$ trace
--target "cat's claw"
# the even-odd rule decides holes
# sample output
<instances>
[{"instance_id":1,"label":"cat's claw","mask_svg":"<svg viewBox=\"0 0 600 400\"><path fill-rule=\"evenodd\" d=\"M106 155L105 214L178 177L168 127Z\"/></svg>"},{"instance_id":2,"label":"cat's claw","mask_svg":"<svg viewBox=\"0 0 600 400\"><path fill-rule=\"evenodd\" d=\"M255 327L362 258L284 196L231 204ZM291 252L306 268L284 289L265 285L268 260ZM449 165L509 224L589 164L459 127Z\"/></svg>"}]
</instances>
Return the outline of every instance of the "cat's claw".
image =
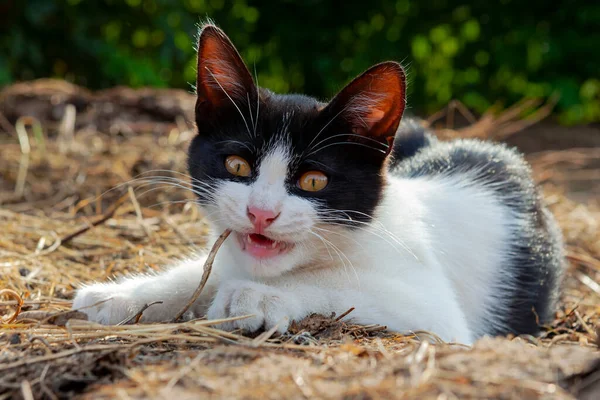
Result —
<instances>
[{"instance_id":1,"label":"cat's claw","mask_svg":"<svg viewBox=\"0 0 600 400\"><path fill-rule=\"evenodd\" d=\"M247 281L228 281L221 286L207 314L207 318L211 320L252 315L251 317L223 323L215 326L228 331L239 329L249 332L254 332L262 328L266 330L276 327L277 333L285 333L293 319L300 315L300 303L294 295L266 285Z\"/></svg>"}]
</instances>

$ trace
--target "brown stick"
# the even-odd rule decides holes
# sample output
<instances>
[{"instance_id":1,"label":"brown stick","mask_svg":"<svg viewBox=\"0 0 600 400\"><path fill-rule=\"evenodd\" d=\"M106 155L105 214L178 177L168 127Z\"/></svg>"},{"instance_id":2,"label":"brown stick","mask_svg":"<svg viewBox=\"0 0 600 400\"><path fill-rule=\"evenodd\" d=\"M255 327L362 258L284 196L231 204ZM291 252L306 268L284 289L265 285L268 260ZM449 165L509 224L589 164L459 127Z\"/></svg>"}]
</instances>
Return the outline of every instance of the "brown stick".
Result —
<instances>
[{"instance_id":1,"label":"brown stick","mask_svg":"<svg viewBox=\"0 0 600 400\"><path fill-rule=\"evenodd\" d=\"M133 344L125 345L121 344L113 345L95 345L77 349L72 349L47 355L34 357L24 357L19 360L12 363L6 364L0 366L0 372L1 372L28 365L32 365L37 363L54 360L71 356L77 354L87 352L103 352L101 351L111 352L130 347L134 347L135 343Z\"/></svg>"},{"instance_id":2,"label":"brown stick","mask_svg":"<svg viewBox=\"0 0 600 400\"><path fill-rule=\"evenodd\" d=\"M1 111L0 114L0 127L2 127L6 132L11 134L16 137L16 133L15 130L13 126L4 115Z\"/></svg>"},{"instance_id":3,"label":"brown stick","mask_svg":"<svg viewBox=\"0 0 600 400\"><path fill-rule=\"evenodd\" d=\"M345 317L353 311L355 310L355 307L352 307L346 311L339 316L335 319L336 322L339 321Z\"/></svg>"},{"instance_id":4,"label":"brown stick","mask_svg":"<svg viewBox=\"0 0 600 400\"><path fill-rule=\"evenodd\" d=\"M92 228L105 222L112 217L117 210L125 201L130 196L127 194L125 194L114 203L104 215L100 218L90 223L71 233L66 235L65 237L61 238L60 243L64 244L68 242L86 232Z\"/></svg>"},{"instance_id":5,"label":"brown stick","mask_svg":"<svg viewBox=\"0 0 600 400\"><path fill-rule=\"evenodd\" d=\"M210 273L212 269L212 265L219 249L224 242L231 233L231 230L228 229L223 232L215 242L212 248L207 257L207 259L204 265L204 271L202 276L201 281L198 287L184 308L176 314L172 321L173 322L177 322L188 310L199 297L209 277Z\"/></svg>"},{"instance_id":6,"label":"brown stick","mask_svg":"<svg viewBox=\"0 0 600 400\"><path fill-rule=\"evenodd\" d=\"M145 310L154 305L159 304L163 304L163 301L155 301L150 303L144 304L144 306L134 315L116 324L117 325L119 326L124 325L137 324L141 318Z\"/></svg>"}]
</instances>

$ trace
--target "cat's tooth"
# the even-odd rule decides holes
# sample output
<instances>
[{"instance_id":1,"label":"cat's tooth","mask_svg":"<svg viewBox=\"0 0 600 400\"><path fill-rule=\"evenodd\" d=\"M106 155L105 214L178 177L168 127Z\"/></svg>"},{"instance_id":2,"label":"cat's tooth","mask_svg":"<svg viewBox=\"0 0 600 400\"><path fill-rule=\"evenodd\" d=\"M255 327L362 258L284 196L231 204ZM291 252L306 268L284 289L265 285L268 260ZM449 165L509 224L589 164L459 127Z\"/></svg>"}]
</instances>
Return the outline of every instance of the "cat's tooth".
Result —
<instances>
[{"instance_id":1,"label":"cat's tooth","mask_svg":"<svg viewBox=\"0 0 600 400\"><path fill-rule=\"evenodd\" d=\"M271 245L271 248L274 249L275 249L278 243L279 242L273 241Z\"/></svg>"},{"instance_id":2,"label":"cat's tooth","mask_svg":"<svg viewBox=\"0 0 600 400\"><path fill-rule=\"evenodd\" d=\"M248 244L251 244L252 242L251 235L246 235L246 240Z\"/></svg>"}]
</instances>

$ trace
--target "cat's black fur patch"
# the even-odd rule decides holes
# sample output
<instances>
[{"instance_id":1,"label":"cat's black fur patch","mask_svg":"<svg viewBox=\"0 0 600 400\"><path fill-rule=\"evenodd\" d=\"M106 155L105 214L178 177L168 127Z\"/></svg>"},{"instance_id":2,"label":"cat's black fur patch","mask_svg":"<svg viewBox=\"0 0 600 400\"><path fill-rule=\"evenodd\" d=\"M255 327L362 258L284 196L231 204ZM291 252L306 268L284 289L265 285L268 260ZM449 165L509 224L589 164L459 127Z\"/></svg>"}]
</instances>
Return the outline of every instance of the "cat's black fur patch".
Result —
<instances>
[{"instance_id":1,"label":"cat's black fur patch","mask_svg":"<svg viewBox=\"0 0 600 400\"><path fill-rule=\"evenodd\" d=\"M505 334L509 333L534 334L539 332L541 324L548 322L551 318L556 302L564 264L560 231L554 220L543 206L541 198L532 179L530 168L521 155L505 145L473 140L457 140L450 142L437 142L432 145L423 147L412 157L398 162L390 171L397 176L413 178L425 176L458 175L465 180L471 179L474 186L486 187L496 195L499 200L512 210L516 211L524 221L523 227L512 227L511 248L506 257L506 270L511 272L509 281L502 287L506 292L504 298L512 299L507 311L499 307L498 312L507 313L499 316L508 327L508 331L495 331L491 325L487 332L491 334Z\"/></svg>"},{"instance_id":2,"label":"cat's black fur patch","mask_svg":"<svg viewBox=\"0 0 600 400\"><path fill-rule=\"evenodd\" d=\"M210 120L197 120L199 134L193 140L189 148L188 167L201 202L211 202L210 196L204 193L202 186L214 184L220 180L253 181L255 174L247 178L234 177L226 171L224 160L229 155L238 155L245 158L255 170L262 156L277 145L290 145L292 159L286 190L295 195L313 200L320 204L323 213L332 212L329 216L337 218L339 223L353 225L353 220L364 222L369 220L382 195L385 180L381 172L385 159L385 146L367 141L352 141L344 134L352 131L345 120L319 112L324 105L309 97L298 95L280 95L261 89L258 121L255 120L257 112L256 105L240 102L239 107L243 110L248 129L237 109L232 107L225 114ZM316 169L327 174L329 181L326 188L317 192L307 192L298 188L297 180L304 172Z\"/></svg>"}]
</instances>

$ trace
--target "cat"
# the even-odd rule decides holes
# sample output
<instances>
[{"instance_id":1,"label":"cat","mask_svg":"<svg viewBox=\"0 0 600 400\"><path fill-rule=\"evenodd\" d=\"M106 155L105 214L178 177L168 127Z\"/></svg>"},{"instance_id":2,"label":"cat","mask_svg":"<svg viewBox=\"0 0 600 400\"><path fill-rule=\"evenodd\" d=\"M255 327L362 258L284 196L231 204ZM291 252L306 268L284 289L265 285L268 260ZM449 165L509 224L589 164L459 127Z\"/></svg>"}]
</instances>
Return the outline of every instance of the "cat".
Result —
<instances>
[{"instance_id":1,"label":"cat","mask_svg":"<svg viewBox=\"0 0 600 400\"><path fill-rule=\"evenodd\" d=\"M258 86L232 43L222 30L210 22L199 29L198 50L196 121L198 132L189 147L189 171L198 200L213 228L213 240L226 229L234 231L219 251L206 288L184 318L206 317L216 319L248 315L254 316L220 324L221 329L253 331L275 328L278 333L286 332L291 322L315 313L342 313L354 306L351 316L359 324L380 324L399 332L431 331L444 340L470 344L484 335L535 334L553 315L565 262L561 233L533 183L528 165L518 152L504 145L474 140L439 141L414 118L402 118L406 103L404 69L396 62L380 62L353 80L327 104L305 95L279 95ZM78 290L72 306L85 312L90 320L113 325L136 314L144 304L159 300L164 301L145 310L141 322L169 321L187 303L202 277L205 256L187 261L158 274L127 277L117 282L92 284Z\"/></svg>"}]
</instances>

